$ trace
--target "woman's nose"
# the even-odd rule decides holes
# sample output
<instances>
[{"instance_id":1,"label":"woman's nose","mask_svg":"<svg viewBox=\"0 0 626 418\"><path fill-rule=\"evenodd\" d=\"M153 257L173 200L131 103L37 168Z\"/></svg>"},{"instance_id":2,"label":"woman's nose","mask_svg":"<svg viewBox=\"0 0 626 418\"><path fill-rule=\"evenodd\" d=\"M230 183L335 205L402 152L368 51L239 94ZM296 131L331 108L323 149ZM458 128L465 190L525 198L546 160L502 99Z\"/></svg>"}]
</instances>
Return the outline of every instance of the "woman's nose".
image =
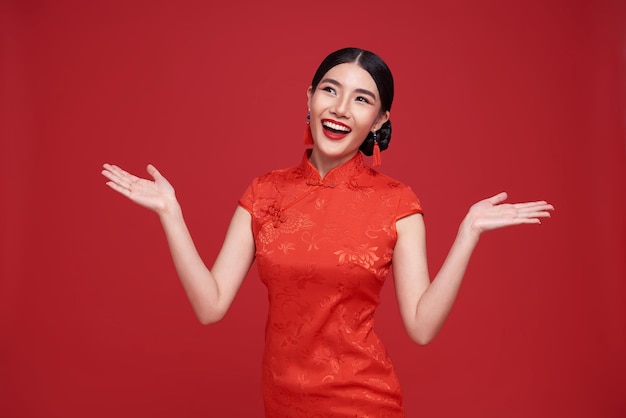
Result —
<instances>
[{"instance_id":1,"label":"woman's nose","mask_svg":"<svg viewBox=\"0 0 626 418\"><path fill-rule=\"evenodd\" d=\"M349 113L349 104L347 99L342 99L338 98L335 103L333 107L331 109L331 113L335 114L338 117L347 117Z\"/></svg>"}]
</instances>

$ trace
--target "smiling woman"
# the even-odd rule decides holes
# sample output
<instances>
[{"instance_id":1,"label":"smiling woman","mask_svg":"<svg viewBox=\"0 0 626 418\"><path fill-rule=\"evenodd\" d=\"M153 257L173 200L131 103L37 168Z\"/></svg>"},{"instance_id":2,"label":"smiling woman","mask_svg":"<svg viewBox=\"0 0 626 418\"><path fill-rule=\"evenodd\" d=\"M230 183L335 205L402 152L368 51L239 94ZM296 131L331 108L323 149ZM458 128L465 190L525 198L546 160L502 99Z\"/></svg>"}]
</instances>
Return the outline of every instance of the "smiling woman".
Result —
<instances>
[{"instance_id":1,"label":"smiling woman","mask_svg":"<svg viewBox=\"0 0 626 418\"><path fill-rule=\"evenodd\" d=\"M356 48L346 48L327 56L322 62L314 75L311 86L308 91L309 103L309 109L311 105L311 97L314 90L318 88L320 83L329 83L331 86L321 87L330 93L336 95L335 88L344 88L343 94L348 101L359 101L369 105L370 110L379 106L377 124L372 126L375 129L378 124L378 130L372 129L361 143L360 150L366 155L370 156L374 155L374 166L380 165L380 153L388 147L391 136L391 124L389 120L389 115L394 95L394 81L390 70L386 63L375 54ZM348 97L348 86L342 86L339 81L331 78L332 71L340 71L344 64L349 64L357 66L350 75L356 77L360 75L361 80L353 80L352 97Z\"/></svg>"},{"instance_id":2,"label":"smiling woman","mask_svg":"<svg viewBox=\"0 0 626 418\"><path fill-rule=\"evenodd\" d=\"M374 155L387 148L391 135L390 112L393 99L393 79L389 68L377 54L357 48L346 48L333 52L323 60L307 90L312 148L306 151L299 165L258 176L242 195L214 265L209 270L196 251L171 184L150 164L147 169L153 180L139 178L113 165L105 164L102 172L112 189L159 214L179 277L200 322L207 324L219 321L226 313L252 264L256 260L261 280L268 287L269 307L263 363L263 388L266 417L404 417L400 384L385 347L372 328L384 281L392 268L402 320L410 338L422 345L431 341L442 326L454 302L471 255L482 232L512 225L539 224L541 218L549 217L553 206L544 201L508 204L504 192L473 204L459 227L458 234L443 265L431 282L427 267L424 223L421 204L410 187L367 166L362 154Z\"/></svg>"},{"instance_id":3,"label":"smiling woman","mask_svg":"<svg viewBox=\"0 0 626 418\"><path fill-rule=\"evenodd\" d=\"M389 118L389 110L383 108L377 94L377 87L369 73L358 65L345 63L337 65L328 71L325 78L316 86L311 86L308 91L311 120L310 126L315 145L311 157L311 161L318 169L322 177L331 169L349 160L361 146L368 135L374 136L380 128Z\"/></svg>"},{"instance_id":4,"label":"smiling woman","mask_svg":"<svg viewBox=\"0 0 626 418\"><path fill-rule=\"evenodd\" d=\"M364 138L370 136L374 137L379 129L389 118L389 105L383 106L378 94L378 90L374 80L367 71L357 64L353 63L342 63L328 70L324 78L317 84L313 84L308 90L308 101L311 118L310 126L315 145L310 159L323 176L331 169L338 165L344 163L354 155L364 142ZM391 77L390 71L387 77Z\"/></svg>"}]
</instances>

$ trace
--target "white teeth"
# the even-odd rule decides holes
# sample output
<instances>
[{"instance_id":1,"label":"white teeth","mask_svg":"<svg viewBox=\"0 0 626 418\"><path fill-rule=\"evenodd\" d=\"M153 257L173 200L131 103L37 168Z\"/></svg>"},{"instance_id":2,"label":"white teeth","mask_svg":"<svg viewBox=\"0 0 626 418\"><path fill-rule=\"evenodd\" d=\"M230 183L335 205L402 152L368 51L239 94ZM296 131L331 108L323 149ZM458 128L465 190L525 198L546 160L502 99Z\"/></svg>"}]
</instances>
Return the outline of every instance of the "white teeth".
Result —
<instances>
[{"instance_id":1,"label":"white teeth","mask_svg":"<svg viewBox=\"0 0 626 418\"><path fill-rule=\"evenodd\" d=\"M324 126L337 131L350 132L350 129L344 126L336 124L332 122L328 121L324 121L323 124Z\"/></svg>"}]
</instances>

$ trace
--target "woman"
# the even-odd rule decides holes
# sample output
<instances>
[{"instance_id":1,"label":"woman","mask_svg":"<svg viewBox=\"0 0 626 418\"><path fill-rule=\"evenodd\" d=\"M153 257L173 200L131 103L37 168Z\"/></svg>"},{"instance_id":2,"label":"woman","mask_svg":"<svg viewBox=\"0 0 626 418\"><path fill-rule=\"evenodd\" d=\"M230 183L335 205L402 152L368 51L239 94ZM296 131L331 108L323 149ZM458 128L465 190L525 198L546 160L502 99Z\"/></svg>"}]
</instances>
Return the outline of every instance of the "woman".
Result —
<instances>
[{"instance_id":1,"label":"woman","mask_svg":"<svg viewBox=\"0 0 626 418\"><path fill-rule=\"evenodd\" d=\"M388 147L391 134L390 111L393 98L393 78L386 64L372 52L347 47L329 54L319 67L307 92L310 113L304 141L312 144L299 165L257 177L241 197L217 259L209 271L195 249L171 185L151 164L147 169L154 181L138 178L113 165L105 164L103 172L111 188L159 214L177 272L199 320L207 325L223 318L255 258L260 276L268 289L270 302L263 365L263 385L266 417L404 417L398 378L380 340L373 331L373 315L379 301L379 292L391 266L402 319L410 337L420 345L430 342L442 326L454 302L471 255L483 231L519 224L538 224L554 208L545 202L505 204L505 192L474 204L460 225L458 234L438 274L431 282L426 262L425 229L419 201L409 187L366 166L361 154L374 155L377 163L380 152Z\"/></svg>"}]
</instances>

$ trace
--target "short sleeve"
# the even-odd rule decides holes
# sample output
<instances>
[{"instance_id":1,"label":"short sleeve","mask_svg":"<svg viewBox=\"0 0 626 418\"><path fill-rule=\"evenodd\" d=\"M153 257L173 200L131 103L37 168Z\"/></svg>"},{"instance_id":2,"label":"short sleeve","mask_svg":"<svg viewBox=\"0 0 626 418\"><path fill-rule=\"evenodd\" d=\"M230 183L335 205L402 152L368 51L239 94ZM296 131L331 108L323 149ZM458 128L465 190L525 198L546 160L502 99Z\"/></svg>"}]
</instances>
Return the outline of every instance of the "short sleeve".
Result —
<instances>
[{"instance_id":1,"label":"short sleeve","mask_svg":"<svg viewBox=\"0 0 626 418\"><path fill-rule=\"evenodd\" d=\"M258 182L256 178L255 178L252 183L248 186L239 200L238 204L252 214L253 214L253 209L255 200L256 192L256 187Z\"/></svg>"},{"instance_id":2,"label":"short sleeve","mask_svg":"<svg viewBox=\"0 0 626 418\"><path fill-rule=\"evenodd\" d=\"M418 198L415 194L410 187L405 185L402 190L400 196L396 213L395 221L410 215L418 213L423 214L422 206Z\"/></svg>"}]
</instances>

